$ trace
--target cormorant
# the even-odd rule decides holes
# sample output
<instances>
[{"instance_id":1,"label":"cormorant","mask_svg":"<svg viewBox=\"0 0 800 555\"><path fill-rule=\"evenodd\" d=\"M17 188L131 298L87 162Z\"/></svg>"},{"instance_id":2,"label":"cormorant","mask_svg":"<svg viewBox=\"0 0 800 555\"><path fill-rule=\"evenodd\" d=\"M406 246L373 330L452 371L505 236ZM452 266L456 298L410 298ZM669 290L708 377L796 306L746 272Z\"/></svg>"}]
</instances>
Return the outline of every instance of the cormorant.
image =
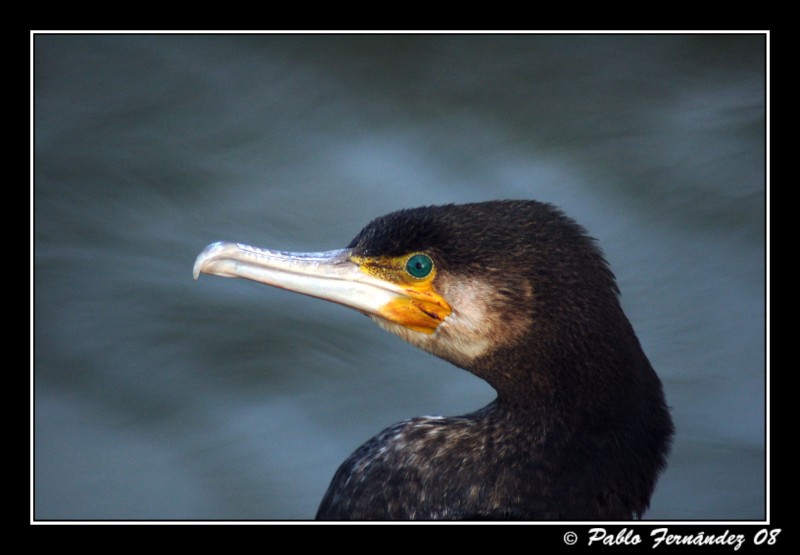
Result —
<instances>
[{"instance_id":1,"label":"cormorant","mask_svg":"<svg viewBox=\"0 0 800 555\"><path fill-rule=\"evenodd\" d=\"M616 280L598 247L582 228L552 205L533 201L494 201L401 210L373 220L342 250L319 253L285 253L225 242L210 244L197 258L193 272L248 279L331 301L359 310L408 342L475 374L495 388L498 397L485 408L461 417L418 417L389 427L354 452L338 469L316 515L319 520L402 520L415 519L526 520L624 520L642 517L660 472L664 467L674 429L659 380L621 308Z\"/></svg>"}]
</instances>

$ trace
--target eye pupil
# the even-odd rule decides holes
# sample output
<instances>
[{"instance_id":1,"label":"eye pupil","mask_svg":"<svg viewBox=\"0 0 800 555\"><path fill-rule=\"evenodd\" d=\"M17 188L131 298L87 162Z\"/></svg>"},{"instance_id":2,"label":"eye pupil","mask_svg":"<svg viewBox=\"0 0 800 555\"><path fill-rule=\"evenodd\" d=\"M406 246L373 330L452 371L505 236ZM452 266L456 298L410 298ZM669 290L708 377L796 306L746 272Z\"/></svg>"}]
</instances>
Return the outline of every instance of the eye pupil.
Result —
<instances>
[{"instance_id":1,"label":"eye pupil","mask_svg":"<svg viewBox=\"0 0 800 555\"><path fill-rule=\"evenodd\" d=\"M416 278L423 278L429 275L433 268L433 262L431 258L423 254L415 254L409 258L406 264L406 271L412 276Z\"/></svg>"}]
</instances>

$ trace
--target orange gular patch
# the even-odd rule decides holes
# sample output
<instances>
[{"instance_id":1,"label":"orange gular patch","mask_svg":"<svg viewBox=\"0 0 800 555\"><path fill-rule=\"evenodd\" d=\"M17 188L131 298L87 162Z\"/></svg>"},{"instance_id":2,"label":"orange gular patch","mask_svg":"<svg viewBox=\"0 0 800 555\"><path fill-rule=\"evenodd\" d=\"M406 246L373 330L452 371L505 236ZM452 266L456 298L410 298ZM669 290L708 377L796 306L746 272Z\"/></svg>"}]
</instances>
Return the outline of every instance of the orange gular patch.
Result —
<instances>
[{"instance_id":1,"label":"orange gular patch","mask_svg":"<svg viewBox=\"0 0 800 555\"><path fill-rule=\"evenodd\" d=\"M387 289L398 292L398 296L378 309L377 315L389 321L418 332L432 334L436 329L451 313L452 309L445 299L435 290L433 284L437 269L433 263L430 272L424 277L415 277L406 269L412 257L419 256L419 252L399 257L352 257L351 260L357 264L361 271L387 283Z\"/></svg>"},{"instance_id":2,"label":"orange gular patch","mask_svg":"<svg viewBox=\"0 0 800 555\"><path fill-rule=\"evenodd\" d=\"M435 301L422 300L418 298L406 298L400 297L391 301L379 309L378 314L385 319L415 331L430 334L434 333L439 324L451 313L451 308L442 298L437 295Z\"/></svg>"}]
</instances>

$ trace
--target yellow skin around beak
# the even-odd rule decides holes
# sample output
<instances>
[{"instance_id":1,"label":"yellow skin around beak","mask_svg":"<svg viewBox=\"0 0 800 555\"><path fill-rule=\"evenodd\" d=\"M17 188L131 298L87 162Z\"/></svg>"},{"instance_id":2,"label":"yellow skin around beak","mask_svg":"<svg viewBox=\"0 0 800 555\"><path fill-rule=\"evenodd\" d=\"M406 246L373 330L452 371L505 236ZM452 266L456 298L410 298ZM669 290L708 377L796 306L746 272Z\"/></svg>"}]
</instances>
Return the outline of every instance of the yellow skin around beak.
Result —
<instances>
[{"instance_id":1,"label":"yellow skin around beak","mask_svg":"<svg viewBox=\"0 0 800 555\"><path fill-rule=\"evenodd\" d=\"M197 258L194 267L195 280L202 273L228 277L244 278L344 305L371 316L380 318L420 333L432 334L452 311L451 307L433 287L435 268L424 278L416 278L405 270L406 263L414 253L397 258L355 256L349 249L316 253L291 253L268 250L237 243L220 242L209 245Z\"/></svg>"},{"instance_id":2,"label":"yellow skin around beak","mask_svg":"<svg viewBox=\"0 0 800 555\"><path fill-rule=\"evenodd\" d=\"M436 273L435 266L425 278L415 278L404 269L412 254L399 257L365 257L351 256L351 260L358 265L362 272L402 290L403 295L397 297L381 307L376 315L412 330L424 333L433 333L441 322L453 312L450 306L434 288L433 283Z\"/></svg>"}]
</instances>

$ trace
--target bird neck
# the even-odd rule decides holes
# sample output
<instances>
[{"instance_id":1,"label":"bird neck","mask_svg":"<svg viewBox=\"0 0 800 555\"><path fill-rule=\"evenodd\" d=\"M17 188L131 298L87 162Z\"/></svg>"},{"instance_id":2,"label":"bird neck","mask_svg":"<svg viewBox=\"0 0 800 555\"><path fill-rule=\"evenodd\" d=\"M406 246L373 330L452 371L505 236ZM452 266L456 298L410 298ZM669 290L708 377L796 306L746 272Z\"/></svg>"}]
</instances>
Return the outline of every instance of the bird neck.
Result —
<instances>
[{"instance_id":1,"label":"bird neck","mask_svg":"<svg viewBox=\"0 0 800 555\"><path fill-rule=\"evenodd\" d=\"M580 337L563 335L541 336L525 344L495 351L468 370L485 380L497 391L499 408L517 414L532 415L559 423L563 426L577 426L580 420L591 422L599 417L630 418L643 409L641 396L660 400L661 390L660 383L628 323L625 319L622 328L615 330L582 330Z\"/></svg>"}]
</instances>

